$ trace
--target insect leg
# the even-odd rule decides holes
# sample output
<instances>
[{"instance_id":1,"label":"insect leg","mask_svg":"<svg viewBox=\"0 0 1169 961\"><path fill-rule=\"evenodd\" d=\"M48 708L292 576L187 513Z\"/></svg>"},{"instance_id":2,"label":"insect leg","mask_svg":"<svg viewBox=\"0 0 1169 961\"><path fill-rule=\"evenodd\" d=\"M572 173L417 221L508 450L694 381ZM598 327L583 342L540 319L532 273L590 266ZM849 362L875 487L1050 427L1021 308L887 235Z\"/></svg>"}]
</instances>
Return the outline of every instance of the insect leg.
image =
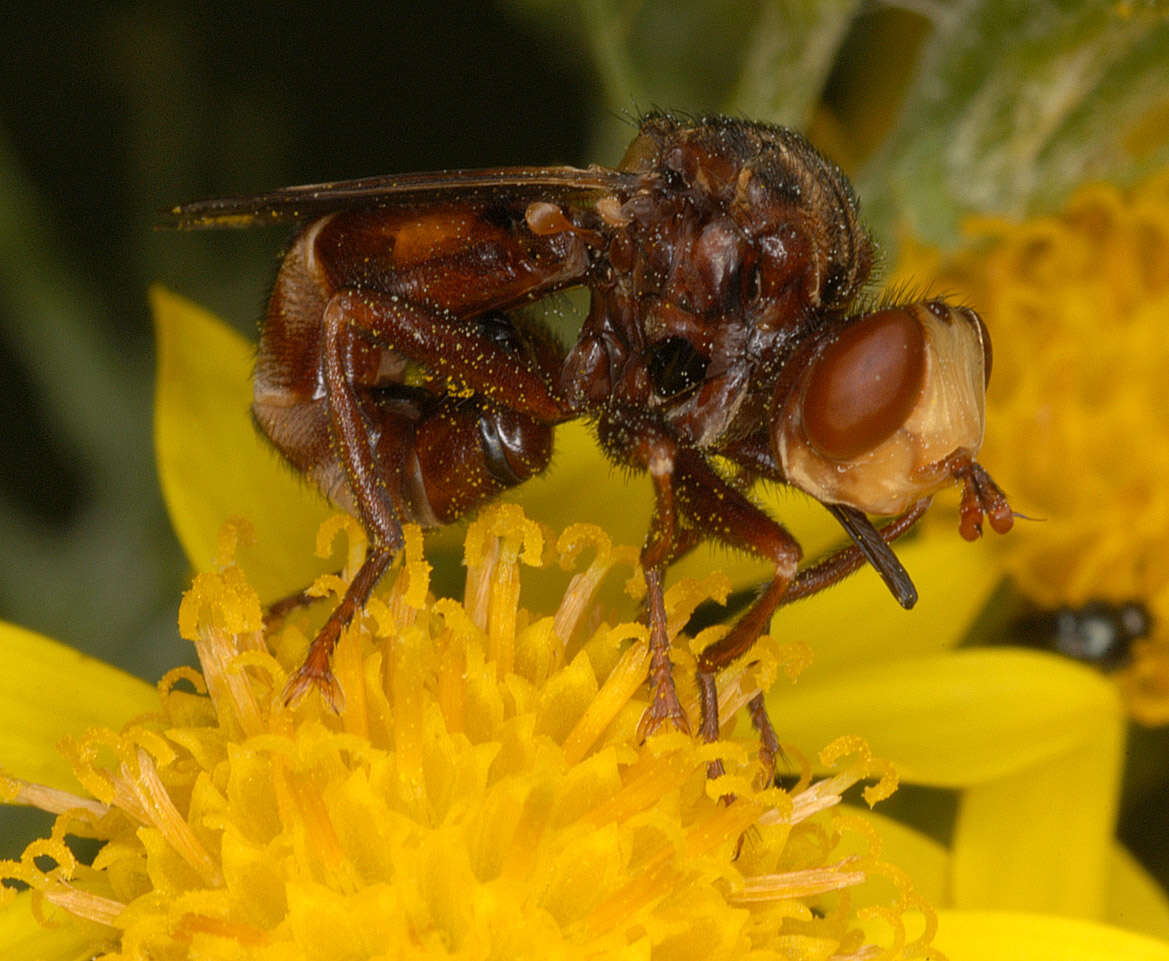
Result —
<instances>
[{"instance_id":1,"label":"insect leg","mask_svg":"<svg viewBox=\"0 0 1169 961\"><path fill-rule=\"evenodd\" d=\"M385 293L344 291L333 296L323 310L321 355L329 436L340 492L368 532L366 558L342 600L314 640L305 661L284 692L288 703L297 700L314 684L337 710L344 698L328 667L342 630L361 609L403 543L402 522L412 521L431 526L448 522L546 467L551 454L552 424L565 416L547 384L560 358L545 344L525 340L499 312L455 318ZM378 382L379 365L370 363L371 346L378 356L404 358L440 375L433 391L396 381Z\"/></svg>"},{"instance_id":2,"label":"insect leg","mask_svg":"<svg viewBox=\"0 0 1169 961\"><path fill-rule=\"evenodd\" d=\"M458 317L416 304L396 295L370 290L345 290L337 293L331 302L351 325L369 333L375 342L449 378L455 388L480 395L501 405L532 416L545 423L556 423L566 418L565 405L552 391L550 373L535 359L522 352L517 352L481 333L475 322L478 316Z\"/></svg>"},{"instance_id":3,"label":"insect leg","mask_svg":"<svg viewBox=\"0 0 1169 961\"><path fill-rule=\"evenodd\" d=\"M343 303L335 296L325 308L323 320L323 364L331 440L344 470L357 511L369 538L365 559L340 602L312 642L302 666L290 679L284 691L285 704L294 704L315 685L332 708L340 713L345 698L330 668L331 657L342 631L368 600L370 593L404 543L400 515L384 478L380 475L355 388L350 378L353 332Z\"/></svg>"},{"instance_id":4,"label":"insect leg","mask_svg":"<svg viewBox=\"0 0 1169 961\"><path fill-rule=\"evenodd\" d=\"M311 588L307 587L288 594L267 605L263 613L265 633L270 633L278 628L288 614L302 607L308 606L316 602L318 598L310 593ZM342 571L333 572L334 576L341 576Z\"/></svg>"},{"instance_id":5,"label":"insect leg","mask_svg":"<svg viewBox=\"0 0 1169 961\"><path fill-rule=\"evenodd\" d=\"M689 723L677 695L672 674L663 585L664 572L673 553L677 530L673 478L675 447L671 441L659 436L650 441L650 453L646 459L655 494L654 509L649 532L641 553L641 562L646 583L649 630L651 704L641 719L638 732L642 739L668 721L678 730L689 732Z\"/></svg>"},{"instance_id":6,"label":"insect leg","mask_svg":"<svg viewBox=\"0 0 1169 961\"><path fill-rule=\"evenodd\" d=\"M982 532L982 520L985 515L995 533L1006 533L1012 528L1014 516L1005 494L981 465L964 455L954 457L952 475L964 485L960 509L959 531L968 542L978 539Z\"/></svg>"},{"instance_id":7,"label":"insect leg","mask_svg":"<svg viewBox=\"0 0 1169 961\"><path fill-rule=\"evenodd\" d=\"M522 483L547 468L552 453L553 427L509 408L493 405L479 397L465 398L446 397L421 419L407 448L384 452L379 445L380 460L402 463L400 493L407 516L432 526L450 523L512 487Z\"/></svg>"},{"instance_id":8,"label":"insect leg","mask_svg":"<svg viewBox=\"0 0 1169 961\"><path fill-rule=\"evenodd\" d=\"M791 583L777 606L781 607L818 593L839 582L859 569L868 558L858 545L854 544L835 551L817 563L800 571ZM747 704L752 723L760 736L760 753L764 764L770 770L781 753L778 738L766 710L764 692L758 692ZM914 526L928 508L932 498L924 498L907 511L877 530L883 543L888 544L902 536Z\"/></svg>"},{"instance_id":9,"label":"insect leg","mask_svg":"<svg viewBox=\"0 0 1169 961\"><path fill-rule=\"evenodd\" d=\"M674 474L680 508L695 528L728 544L772 561L775 566L775 573L760 595L724 637L704 650L698 658L698 680L701 708L701 734L707 741L717 739L719 732L718 706L715 679L717 672L747 652L766 628L772 614L779 605L794 578L801 553L799 545L786 529L767 515L741 492L717 474L696 451L679 452ZM761 727L756 718L764 743L764 752L768 752L767 734L771 726ZM719 773L720 765L712 765L711 774Z\"/></svg>"}]
</instances>

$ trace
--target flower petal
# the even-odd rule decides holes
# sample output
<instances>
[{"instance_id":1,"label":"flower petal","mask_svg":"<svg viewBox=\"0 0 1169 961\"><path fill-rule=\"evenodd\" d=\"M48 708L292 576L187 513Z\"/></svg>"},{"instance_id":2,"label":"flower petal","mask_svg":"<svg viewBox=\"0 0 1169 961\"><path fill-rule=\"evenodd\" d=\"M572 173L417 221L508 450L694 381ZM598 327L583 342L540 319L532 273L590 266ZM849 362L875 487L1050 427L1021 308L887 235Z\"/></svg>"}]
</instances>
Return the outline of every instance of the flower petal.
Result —
<instances>
[{"instance_id":1,"label":"flower petal","mask_svg":"<svg viewBox=\"0 0 1169 961\"><path fill-rule=\"evenodd\" d=\"M386 586L375 617L357 619L342 641L337 666L350 697L341 716L310 702L290 709L278 699L283 668L261 649L254 591L246 617L237 608L247 588L226 544L220 571L202 573L183 603L184 634L194 635L206 675L191 680L196 693L162 683L158 710L117 733L97 729L73 741L79 775L108 808L64 809L49 838L33 843L3 877L31 885L86 924L105 923L125 957L326 957L343 926L350 956L657 957L706 959L792 956L791 945L815 949L800 956L874 955L879 943L898 944L928 911L902 873L880 859L876 832L834 807L858 780L885 774L859 738L842 738L820 753L826 765L838 761L833 777L783 790L756 779L754 753L730 742L707 744L677 730L635 740L645 659L592 745L569 743L596 702L585 696L558 700L570 715L552 720L540 690L608 691L607 666L594 667L589 653L646 633L641 624L610 625L590 613L597 639L570 660L552 622L516 606L518 564L544 562L538 528L511 505L485 510L466 538L473 571L466 607L449 598L427 603L415 569L399 570ZM76 833L108 842L90 864L74 856L65 838ZM887 925L871 949L861 945L871 917ZM712 784L707 767L718 756L726 766L725 778ZM284 630L298 633L306 611L290 613ZM855 834L855 854L835 853L838 842ZM923 948L933 932L928 923L916 945Z\"/></svg>"},{"instance_id":2,"label":"flower petal","mask_svg":"<svg viewBox=\"0 0 1169 961\"><path fill-rule=\"evenodd\" d=\"M157 707L157 692L154 686L50 639L14 625L0 622L0 649L4 650L5 670L0 673L0 767L7 774L62 790L79 791L79 784L57 746L65 735L96 726L121 727L128 719Z\"/></svg>"},{"instance_id":3,"label":"flower petal","mask_svg":"<svg viewBox=\"0 0 1169 961\"><path fill-rule=\"evenodd\" d=\"M922 832L899 821L873 810L849 806L849 815L868 823L881 841L880 859L896 866L912 878L915 892L932 905L939 906L946 905L949 898L951 861L948 849ZM838 848L842 854L861 853L856 839L848 839Z\"/></svg>"},{"instance_id":4,"label":"flower petal","mask_svg":"<svg viewBox=\"0 0 1169 961\"><path fill-rule=\"evenodd\" d=\"M875 811L853 808L849 814L870 824L881 840L881 855L884 860L896 865L913 878L915 891L934 906L953 908L954 887L951 876L953 860L949 849L909 826ZM1105 892L1106 904L1102 920L1119 928L1169 941L1169 896L1121 844L1112 841L1107 859ZM971 904L966 910L983 910L989 905ZM840 848L841 853L852 852L852 847L847 844Z\"/></svg>"},{"instance_id":5,"label":"flower petal","mask_svg":"<svg viewBox=\"0 0 1169 961\"><path fill-rule=\"evenodd\" d=\"M155 439L160 479L174 527L194 569L206 570L216 556L220 527L230 517L243 515L256 532L256 547L243 546L238 555L261 597L269 601L305 587L328 566L312 559L308 546L314 544L317 528L330 510L324 500L265 445L249 420L253 346L208 312L159 286L151 291L158 340Z\"/></svg>"},{"instance_id":6,"label":"flower petal","mask_svg":"<svg viewBox=\"0 0 1169 961\"><path fill-rule=\"evenodd\" d=\"M580 420L557 426L552 466L544 473L504 496L505 500L520 503L528 516L540 523L561 526L565 523L567 503L571 502L571 521L601 525L615 544L641 544L648 526L652 504L652 492L647 478L618 469L602 453L589 425Z\"/></svg>"},{"instance_id":7,"label":"flower petal","mask_svg":"<svg viewBox=\"0 0 1169 961\"><path fill-rule=\"evenodd\" d=\"M961 640L1002 576L998 554L989 545L965 543L954 532L937 530L896 548L897 554L917 585L919 600L911 612L900 608L873 569L862 569L842 583L809 599L780 610L772 620L771 633L779 641L804 641L813 648L814 664L808 679L833 673L949 649Z\"/></svg>"},{"instance_id":8,"label":"flower petal","mask_svg":"<svg viewBox=\"0 0 1169 961\"><path fill-rule=\"evenodd\" d=\"M937 786L962 787L991 781L1092 744L1101 726L1117 724L1120 707L1115 687L1095 672L1050 655L1017 649L981 648L865 666L861 669L831 673L823 681L816 661L793 689L780 684L766 697L769 713L782 740L809 746L846 732L863 732L876 754L896 762L906 780Z\"/></svg>"},{"instance_id":9,"label":"flower petal","mask_svg":"<svg viewBox=\"0 0 1169 961\"><path fill-rule=\"evenodd\" d=\"M0 954L8 961L86 961L99 955L104 945L100 927L94 925L84 926L76 923L47 927L36 920L31 907L32 894L26 891L14 896L0 908Z\"/></svg>"},{"instance_id":10,"label":"flower petal","mask_svg":"<svg viewBox=\"0 0 1169 961\"><path fill-rule=\"evenodd\" d=\"M1048 700L1042 691L1035 691L1036 711L1021 705L1003 712L1019 726L1012 733L1003 735L1003 743L1022 742L1024 746L1046 745L1050 753L998 779L972 785L963 791L953 844L953 901L957 907L1032 911L1098 919L1103 918L1122 765L1124 724L1118 697L1110 708ZM1059 726L1076 738L1059 746ZM1056 711L1044 710L1045 703L1065 712L1062 725Z\"/></svg>"},{"instance_id":11,"label":"flower petal","mask_svg":"<svg viewBox=\"0 0 1169 961\"><path fill-rule=\"evenodd\" d=\"M1101 924L1077 919L1006 912L945 910L938 913L939 926L935 944L952 961L1097 961L1169 961L1169 943Z\"/></svg>"},{"instance_id":12,"label":"flower petal","mask_svg":"<svg viewBox=\"0 0 1169 961\"><path fill-rule=\"evenodd\" d=\"M1116 842L1113 846L1109 866L1109 880L1105 913L1105 920L1115 925L1169 941L1169 896L1123 845Z\"/></svg>"}]
</instances>

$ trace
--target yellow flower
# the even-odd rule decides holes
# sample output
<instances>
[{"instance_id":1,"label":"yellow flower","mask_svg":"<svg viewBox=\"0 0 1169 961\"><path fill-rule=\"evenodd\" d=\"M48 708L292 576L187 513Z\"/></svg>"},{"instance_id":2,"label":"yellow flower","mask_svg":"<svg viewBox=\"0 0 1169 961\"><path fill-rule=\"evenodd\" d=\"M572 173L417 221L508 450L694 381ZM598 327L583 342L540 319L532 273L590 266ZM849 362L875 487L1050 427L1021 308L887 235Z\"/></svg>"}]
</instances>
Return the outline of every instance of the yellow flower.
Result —
<instances>
[{"instance_id":1,"label":"yellow flower","mask_svg":"<svg viewBox=\"0 0 1169 961\"><path fill-rule=\"evenodd\" d=\"M1051 657L1006 649L954 651L1003 576L1000 560L988 544L969 545L955 535L953 516L898 550L918 583L921 599L911 615L897 608L874 573L866 570L822 596L779 611L771 630L778 640L806 644L815 658L795 689L779 684L768 700L783 740L810 756L841 733L861 733L913 783L963 792L961 808L948 851L925 844L876 816L886 844L916 877L927 878L934 903L963 907L1045 911L1113 921L1169 936L1169 906L1113 837L1120 783L1124 720L1113 686L1093 672ZM286 537L298 515L282 499L309 496L257 443L245 416L249 349L239 338L211 349L206 338L230 336L200 313L172 299L159 301L162 330L159 444L164 486L172 503L185 498L169 489L191 483L195 467L167 468L169 449L196 460L187 428L189 395L218 389L217 376L229 381L214 409L200 411L200 420L226 424L212 433L223 445L202 454L220 484L226 471L249 472L255 493L238 492L251 516L269 517L274 536ZM551 524L561 514L564 489L574 490L574 514L603 519L628 543L640 539L650 507L635 500L643 479L616 477L589 437L578 430L558 439L558 456L550 474L518 490L527 512ZM773 510L794 528L812 556L832 542L830 534L808 523L824 509L780 490ZM719 566L741 584L761 575L758 564L710 551L673 575ZM1117 910L1117 898L1131 902L1133 889L1154 892L1140 898L1149 911ZM192 558L212 558L214 543L187 541ZM310 578L306 570L267 594L269 601ZM171 355L197 365L169 375L165 368ZM1041 805L1052 816L1038 820L1028 816L1028 804ZM449 533L428 537L428 552L440 550ZM307 542L315 517L302 526L300 539ZM612 518L611 504L634 502ZM257 461L243 460L249 448L261 450ZM1039 852L1032 859L1014 856L1023 848ZM555 593L541 599L543 607L559 602ZM186 495L185 501L207 502L211 497ZM166 442L167 422L176 440Z\"/></svg>"},{"instance_id":2,"label":"yellow flower","mask_svg":"<svg viewBox=\"0 0 1169 961\"><path fill-rule=\"evenodd\" d=\"M570 555L591 541L593 562L558 593L544 585L555 550L537 526L511 518L496 565L480 563L502 509L474 524L469 546L469 603L423 601L429 577L413 538L408 563L337 653L350 707L338 719L311 701L289 714L273 698L310 636L312 611L297 614L263 645L258 635L260 602L230 558L252 556L264 577L263 544L205 541L200 579L184 605L184 631L197 640L207 681L180 670L152 688L123 679L121 696L73 705L74 684L101 692L118 673L83 661L80 679L44 641L28 645L65 683L39 683L43 730L9 724L30 749L2 756L16 799L62 812L51 839L34 844L16 873L40 888L41 903L25 892L0 917L0 940L10 957L83 957L106 944L117 955L200 956L337 956L339 930L355 956L401 956L387 937L445 932L416 948L495 946L507 956L568 954L581 947L628 956L738 955L757 944L756 956L853 956L865 935L911 957L928 915L899 872L878 864L878 847L943 898L957 861L986 889L998 880L984 858L1015 838L1006 822L949 852L911 830L859 811L825 825L803 817L806 808L829 804L867 767L862 753L844 775L810 785L806 776L786 792L757 789L751 740L719 743L733 780L708 785L703 769L710 750L678 737L631 742L644 699L643 629L602 621L605 570L631 559L589 528L574 528L554 547ZM854 628L866 609L906 617L885 597L869 602L875 578L857 577L828 606L801 605L783 613L788 648L761 645L759 663L742 665L721 683L727 714L784 661L794 669L804 642L825 653L828 682L783 686L774 701L785 742L813 747L850 730L921 745L911 775L966 787L1018 762L1083 751L1091 770L1055 770L1056 791L1076 782L1084 816L1071 832L1110 836L1110 816L1086 797L1115 798L1115 778L1100 778L1091 730L1110 732L1106 684L1095 677L1077 702L1052 710L1072 689L1041 669L1017 681L1053 684L1030 720L1005 711L1001 727L980 730L966 721L935 731L946 708L925 700L941 675L920 671L921 663L955 672L945 651L994 582L980 551L950 536L908 545L910 567L936 578L951 561L972 586L969 611L942 608L923 616L943 637L909 643L910 656L881 672L883 616L860 634ZM190 440L190 420L172 409L165 367L186 364L193 382L214 393L216 371L239 392L246 391L247 345L207 346L230 337L188 305L159 293L164 369L159 398L159 460L170 485L227 484L240 457L261 477L257 516L275 526L299 528L284 506L270 518L263 505L304 496L255 440L230 389L200 420L233 454L220 460L166 438L168 418ZM1157 957L1164 946L1108 927L943 911L943 946L951 957L967 957L1002 938L1070 939L1090 957ZM1164 899L1130 869L1124 889L1129 916L1163 917ZM989 660L969 687L936 687L1002 705L1001 662ZM675 624L706 594L726 589L716 579L702 586L677 581L669 596ZM545 563L524 578L524 595L558 597L538 616L516 606L512 571L529 561ZM84 788L60 761L45 760L66 719L75 720L70 752ZM90 864L69 852L67 835L93 836L100 828L110 840ZM272 557L266 597L307 565ZM1040 831L1030 858L1043 867L1051 838ZM34 902L58 924L43 930L30 926ZM9 705L23 677L21 661L0 696ZM1015 787L1052 784L1027 769ZM843 667L856 665L872 684L864 691ZM350 564L360 551L360 534L350 521ZM65 905L86 920L59 924ZM831 852L846 826L854 841ZM908 725L902 708L915 702L920 710ZM187 470L175 470L174 451L187 458ZM997 819L1011 804L985 807ZM718 800L730 783L736 802Z\"/></svg>"},{"instance_id":3,"label":"yellow flower","mask_svg":"<svg viewBox=\"0 0 1169 961\"><path fill-rule=\"evenodd\" d=\"M69 740L66 750L85 794L10 781L15 798L61 812L50 838L36 843L4 873L33 887L35 909L56 925L71 923L88 950L109 958L564 957L844 957L862 950L865 922L881 931L890 957L921 957L933 924L903 875L879 859L876 837L854 816L825 814L860 777L882 774L866 798L887 796L895 784L857 738L842 738L821 753L820 764L841 766L836 776L815 782L805 776L789 790L757 786L754 752L734 743L705 745L673 733L636 744L648 659L645 627L596 621L591 594L610 568L631 561L594 527L572 526L553 544L515 506L485 510L468 532L465 603L432 599L418 530L409 532L406 561L338 649L334 668L347 693L347 709L338 717L314 699L291 711L280 700L282 686L305 646L310 610L295 613L287 626L265 639L259 598L233 560L239 528L226 528L215 572L198 575L180 610L180 630L196 644L203 674L180 668L160 681L156 709L115 731L98 727ZM517 606L520 566L572 560L588 550L586 569L572 577L558 610L540 618ZM690 581L670 590L671 621L680 624L706 592ZM756 689L758 664L722 679L725 695L742 699ZM355 563L365 547L359 526L348 518L324 525L323 545L344 527ZM96 838L104 844L89 864L72 854L68 837ZM715 752L729 764L727 777L711 783L704 772ZM318 584L340 590L337 577Z\"/></svg>"},{"instance_id":4,"label":"yellow flower","mask_svg":"<svg viewBox=\"0 0 1169 961\"><path fill-rule=\"evenodd\" d=\"M1169 525L1169 442L1169 356L1165 349L1165 320L1169 315L1169 170L1127 193L1107 184L1081 188L1059 214L1021 222L985 217L970 222L965 250L946 258L910 245L900 268L904 277L934 277L938 286L978 305L990 322L996 345L984 455L1020 512L1038 518L1002 544L1006 567L1019 588L1039 606L1080 605L1092 600L1144 602L1152 614L1153 635L1136 644L1131 665L1117 676L1132 715L1145 723L1169 723L1169 559L1163 544Z\"/></svg>"},{"instance_id":5,"label":"yellow flower","mask_svg":"<svg viewBox=\"0 0 1169 961\"><path fill-rule=\"evenodd\" d=\"M334 666L348 696L345 713L334 716L315 697L289 712L279 694L327 603L291 614L282 628L262 635L261 603L334 561L305 562L281 540L272 554L257 539L299 530L320 509L257 441L245 419L248 347L192 306L158 291L161 372L157 414L160 469L179 531L202 569L180 610L181 631L196 644L203 674L179 668L152 689L125 679L126 698L70 710L67 698L49 698L47 714L74 719L66 759L44 766L45 742L5 758L9 798L59 812L54 831L6 871L32 887L5 914L0 943L56 958L104 951L108 957L280 957L524 956L829 957L884 944L887 957L924 956L933 921L904 874L880 859L877 836L858 814L833 814L843 790L873 772L883 779L864 793L872 801L892 790L891 776L855 737L837 738L816 762L840 770L814 783L808 772L786 790L759 786L753 741L706 746L676 734L637 744L634 732L645 705L646 629L601 618L613 567L631 569L636 555L590 525L573 525L558 540L505 504L484 512L467 533L465 602L433 599L419 531L410 531L406 558L338 649ZM759 658L730 673L720 685L728 715L783 665L795 672L804 650L762 646ZM677 582L667 596L674 628L725 579ZM321 554L343 529L350 573L362 555L364 540L354 520L333 518L320 529ZM211 542L201 534L232 498L254 513L262 534L232 525ZM519 604L520 585L539 573L561 584L529 592L558 599L537 615ZM91 861L73 854L70 838L104 841ZM714 751L728 763L728 777L710 783L704 773ZM116 672L83 662L99 691ZM254 591L236 558L250 558L264 591ZM336 593L344 582L326 574L317 586ZM550 570L553 561L584 568L574 576ZM49 664L62 652L29 642ZM52 923L42 934L28 928L33 916ZM66 727L44 725L54 741Z\"/></svg>"}]
</instances>

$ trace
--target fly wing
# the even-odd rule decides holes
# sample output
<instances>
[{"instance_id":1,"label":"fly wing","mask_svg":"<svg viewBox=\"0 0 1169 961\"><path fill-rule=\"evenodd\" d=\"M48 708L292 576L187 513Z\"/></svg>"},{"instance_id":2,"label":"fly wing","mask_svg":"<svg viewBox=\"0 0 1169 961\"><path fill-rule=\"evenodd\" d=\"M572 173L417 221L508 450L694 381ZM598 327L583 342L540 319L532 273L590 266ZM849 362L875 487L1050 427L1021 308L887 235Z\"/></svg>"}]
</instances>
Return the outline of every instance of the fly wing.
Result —
<instances>
[{"instance_id":1,"label":"fly wing","mask_svg":"<svg viewBox=\"0 0 1169 961\"><path fill-rule=\"evenodd\" d=\"M334 211L357 208L413 206L437 202L544 199L579 202L590 195L598 196L633 185L634 174L602 167L576 168L568 166L524 166L380 176L344 181L283 188L266 193L197 201L173 207L162 215L161 226L182 229L236 228L310 221Z\"/></svg>"}]
</instances>

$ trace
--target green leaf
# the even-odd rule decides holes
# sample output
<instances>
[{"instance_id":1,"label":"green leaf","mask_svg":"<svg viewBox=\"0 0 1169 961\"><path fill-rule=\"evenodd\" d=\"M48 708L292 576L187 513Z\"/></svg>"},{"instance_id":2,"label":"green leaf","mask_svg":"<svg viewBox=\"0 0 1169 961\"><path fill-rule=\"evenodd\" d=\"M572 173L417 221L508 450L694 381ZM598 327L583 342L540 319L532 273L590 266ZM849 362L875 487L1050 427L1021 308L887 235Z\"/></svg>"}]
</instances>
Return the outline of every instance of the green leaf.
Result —
<instances>
[{"instance_id":1,"label":"green leaf","mask_svg":"<svg viewBox=\"0 0 1169 961\"><path fill-rule=\"evenodd\" d=\"M1093 178L1125 183L1169 160L1169 86L1169 18L1154 5L1106 4L1085 0L1023 4L1013 0L969 1L934 5L934 29L926 41L896 126L861 184L871 219L885 227L905 225L920 239L940 246L955 242L963 215L976 212L1021 216L1053 207L1076 185Z\"/></svg>"},{"instance_id":2,"label":"green leaf","mask_svg":"<svg viewBox=\"0 0 1169 961\"><path fill-rule=\"evenodd\" d=\"M697 114L723 112L796 127L805 127L820 96L842 40L860 0L573 0L513 0L512 6L521 14L539 21L562 42L568 30L571 43L588 51L602 82L606 112L598 157L614 163L630 138L630 126L617 120L653 108Z\"/></svg>"}]
</instances>

